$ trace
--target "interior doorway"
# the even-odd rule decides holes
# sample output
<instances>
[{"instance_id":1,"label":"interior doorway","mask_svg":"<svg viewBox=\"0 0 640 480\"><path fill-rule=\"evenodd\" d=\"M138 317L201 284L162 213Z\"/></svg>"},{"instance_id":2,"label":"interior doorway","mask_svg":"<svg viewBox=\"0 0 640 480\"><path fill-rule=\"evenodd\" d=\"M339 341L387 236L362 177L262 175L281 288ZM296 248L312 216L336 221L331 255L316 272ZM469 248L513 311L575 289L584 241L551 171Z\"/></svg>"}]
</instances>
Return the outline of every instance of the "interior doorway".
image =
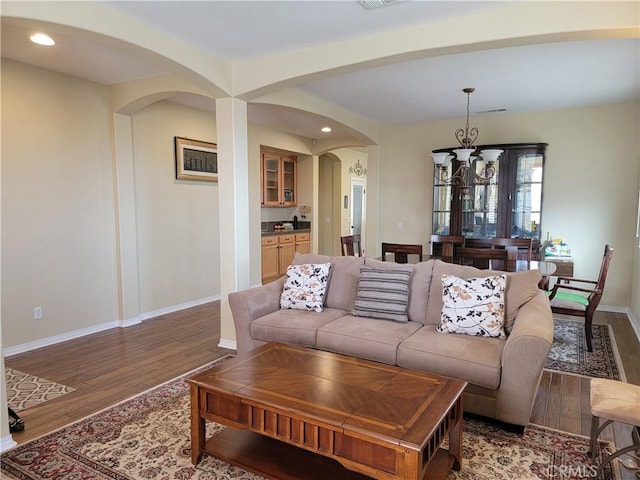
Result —
<instances>
[{"instance_id":1,"label":"interior doorway","mask_svg":"<svg viewBox=\"0 0 640 480\"><path fill-rule=\"evenodd\" d=\"M351 184L350 233L352 235L361 235L361 245L364 246L366 244L365 239L366 197L366 180L362 179L351 178ZM365 254L363 246L363 255Z\"/></svg>"}]
</instances>

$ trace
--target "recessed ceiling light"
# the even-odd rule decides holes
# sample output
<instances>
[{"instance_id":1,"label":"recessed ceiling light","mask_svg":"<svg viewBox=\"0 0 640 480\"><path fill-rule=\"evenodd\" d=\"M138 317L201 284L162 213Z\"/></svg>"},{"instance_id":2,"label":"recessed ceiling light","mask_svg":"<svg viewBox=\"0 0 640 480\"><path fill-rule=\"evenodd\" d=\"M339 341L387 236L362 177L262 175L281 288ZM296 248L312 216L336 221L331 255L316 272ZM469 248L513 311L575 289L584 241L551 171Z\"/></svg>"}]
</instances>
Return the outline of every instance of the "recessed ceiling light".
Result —
<instances>
[{"instance_id":1,"label":"recessed ceiling light","mask_svg":"<svg viewBox=\"0 0 640 480\"><path fill-rule=\"evenodd\" d=\"M30 36L31 41L37 44L45 46L51 46L55 45L55 42L51 37L44 33L38 33L34 34Z\"/></svg>"},{"instance_id":2,"label":"recessed ceiling light","mask_svg":"<svg viewBox=\"0 0 640 480\"><path fill-rule=\"evenodd\" d=\"M328 133L332 131L332 129L330 127L326 126L322 128L321 127L321 131L325 133Z\"/></svg>"}]
</instances>

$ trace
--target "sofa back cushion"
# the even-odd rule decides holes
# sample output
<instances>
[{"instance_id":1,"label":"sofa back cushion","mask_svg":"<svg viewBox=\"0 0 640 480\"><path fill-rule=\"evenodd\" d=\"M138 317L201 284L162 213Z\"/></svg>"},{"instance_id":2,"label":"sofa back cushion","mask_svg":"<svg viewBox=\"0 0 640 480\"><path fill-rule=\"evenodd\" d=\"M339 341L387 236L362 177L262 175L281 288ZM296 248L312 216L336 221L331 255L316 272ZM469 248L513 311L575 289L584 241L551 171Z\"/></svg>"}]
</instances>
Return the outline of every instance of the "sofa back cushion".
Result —
<instances>
[{"instance_id":1,"label":"sofa back cushion","mask_svg":"<svg viewBox=\"0 0 640 480\"><path fill-rule=\"evenodd\" d=\"M311 263L331 263L325 298L325 305L330 308L334 308L349 311L353 310L360 271L360 266L364 264L364 258L351 256L331 256L312 254L302 254L296 253L292 263L296 265Z\"/></svg>"},{"instance_id":2,"label":"sofa back cushion","mask_svg":"<svg viewBox=\"0 0 640 480\"><path fill-rule=\"evenodd\" d=\"M440 260L435 260L429 294L427 310L426 325L439 325L443 306L442 291L442 274L453 275L465 279L476 277L484 277L505 273L491 270L483 270L468 266L447 263ZM505 330L508 335L513 325L517 312L521 306L535 296L539 290L538 284L541 278L541 274L537 269L517 272L506 272L507 280L505 298Z\"/></svg>"},{"instance_id":3,"label":"sofa back cushion","mask_svg":"<svg viewBox=\"0 0 640 480\"><path fill-rule=\"evenodd\" d=\"M365 265L375 269L392 269L405 268L409 266L414 269L409 282L409 296L407 308L407 316L410 321L419 322L425 325L427 312L427 305L429 296L434 260L430 260L414 264L399 264L395 262L385 262L369 257L365 257Z\"/></svg>"}]
</instances>

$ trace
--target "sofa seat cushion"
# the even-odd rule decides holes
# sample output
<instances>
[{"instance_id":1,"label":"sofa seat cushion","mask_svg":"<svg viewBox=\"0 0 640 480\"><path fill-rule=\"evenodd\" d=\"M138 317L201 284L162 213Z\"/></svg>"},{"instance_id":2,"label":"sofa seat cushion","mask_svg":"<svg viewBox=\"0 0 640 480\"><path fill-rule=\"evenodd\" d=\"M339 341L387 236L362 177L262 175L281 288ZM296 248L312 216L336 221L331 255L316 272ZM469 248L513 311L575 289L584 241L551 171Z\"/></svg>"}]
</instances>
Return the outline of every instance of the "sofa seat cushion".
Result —
<instances>
[{"instance_id":1,"label":"sofa seat cushion","mask_svg":"<svg viewBox=\"0 0 640 480\"><path fill-rule=\"evenodd\" d=\"M435 325L427 325L400 344L398 348L397 363L401 367L423 371L464 380L472 384L496 390L500 385L501 371L501 358L506 340L494 338L464 335L451 335L438 333Z\"/></svg>"},{"instance_id":2,"label":"sofa seat cushion","mask_svg":"<svg viewBox=\"0 0 640 480\"><path fill-rule=\"evenodd\" d=\"M395 365L398 345L424 325L414 322L400 322L347 315L319 328L317 334L316 346L320 349Z\"/></svg>"},{"instance_id":3,"label":"sofa seat cushion","mask_svg":"<svg viewBox=\"0 0 640 480\"><path fill-rule=\"evenodd\" d=\"M275 342L314 347L316 343L316 332L318 328L349 313L338 309L324 308L322 312L307 311L284 309L268 314L251 322L251 335L253 339L269 342Z\"/></svg>"}]
</instances>

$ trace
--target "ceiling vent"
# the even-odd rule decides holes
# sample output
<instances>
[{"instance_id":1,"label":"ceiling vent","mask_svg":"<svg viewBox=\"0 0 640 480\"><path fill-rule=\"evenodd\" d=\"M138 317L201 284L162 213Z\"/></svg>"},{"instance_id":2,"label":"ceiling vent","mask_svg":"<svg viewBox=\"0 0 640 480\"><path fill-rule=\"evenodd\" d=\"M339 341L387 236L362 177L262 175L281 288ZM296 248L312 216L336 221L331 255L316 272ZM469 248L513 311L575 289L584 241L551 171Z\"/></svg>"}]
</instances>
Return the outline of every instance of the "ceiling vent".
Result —
<instances>
[{"instance_id":1,"label":"ceiling vent","mask_svg":"<svg viewBox=\"0 0 640 480\"><path fill-rule=\"evenodd\" d=\"M480 110L475 110L475 113L478 114L491 113L495 113L507 111L507 108L501 107L497 108L495 108Z\"/></svg>"},{"instance_id":2,"label":"ceiling vent","mask_svg":"<svg viewBox=\"0 0 640 480\"><path fill-rule=\"evenodd\" d=\"M371 10L383 7L396 2L396 0L357 0L363 8L367 10Z\"/></svg>"}]
</instances>

